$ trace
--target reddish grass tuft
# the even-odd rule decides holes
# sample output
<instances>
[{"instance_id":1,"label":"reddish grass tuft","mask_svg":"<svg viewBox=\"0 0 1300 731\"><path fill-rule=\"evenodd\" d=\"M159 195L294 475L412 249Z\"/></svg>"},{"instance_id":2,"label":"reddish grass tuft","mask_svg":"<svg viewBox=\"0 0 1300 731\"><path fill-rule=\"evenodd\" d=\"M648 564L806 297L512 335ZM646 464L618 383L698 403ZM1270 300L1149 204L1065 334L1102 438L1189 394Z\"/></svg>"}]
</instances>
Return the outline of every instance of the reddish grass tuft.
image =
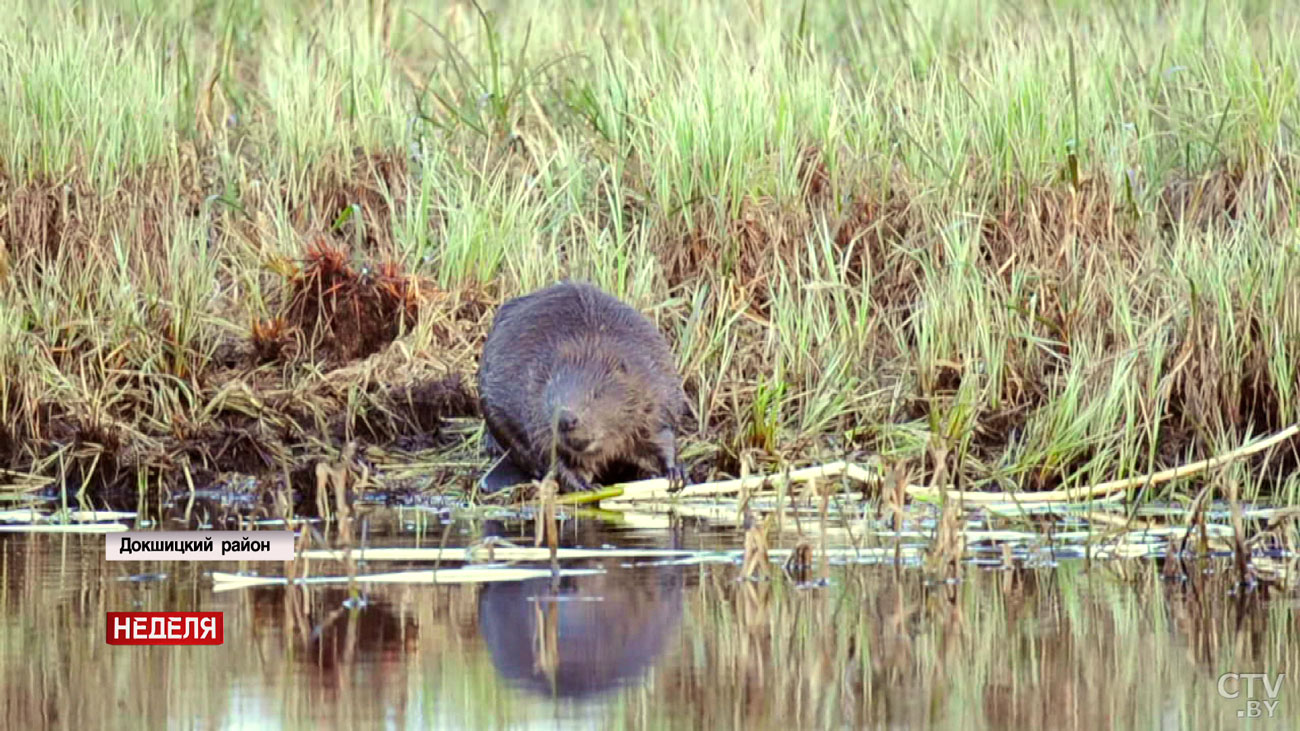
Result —
<instances>
[{"instance_id":1,"label":"reddish grass tuft","mask_svg":"<svg viewBox=\"0 0 1300 731\"><path fill-rule=\"evenodd\" d=\"M331 361L343 362L366 357L377 352L397 337L403 328L414 323L418 317L419 302L413 278L405 274L396 263L384 262L373 271L364 267L359 273L350 264L343 248L321 241L308 246L303 267L289 282L290 297L285 320L309 338L309 350Z\"/></svg>"},{"instance_id":2,"label":"reddish grass tuft","mask_svg":"<svg viewBox=\"0 0 1300 731\"><path fill-rule=\"evenodd\" d=\"M255 320L250 327L250 339L253 349L255 358L258 363L276 362L282 358L291 340L288 330L288 325L283 317L275 317L270 319L260 320Z\"/></svg>"}]
</instances>

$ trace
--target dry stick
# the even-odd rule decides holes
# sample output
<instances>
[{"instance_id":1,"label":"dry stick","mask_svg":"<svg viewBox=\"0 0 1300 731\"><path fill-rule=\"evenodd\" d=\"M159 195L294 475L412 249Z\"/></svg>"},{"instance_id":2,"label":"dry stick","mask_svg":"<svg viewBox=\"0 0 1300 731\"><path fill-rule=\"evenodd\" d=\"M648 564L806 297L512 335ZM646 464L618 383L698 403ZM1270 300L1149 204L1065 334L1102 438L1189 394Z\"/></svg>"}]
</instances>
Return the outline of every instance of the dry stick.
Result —
<instances>
[{"instance_id":1,"label":"dry stick","mask_svg":"<svg viewBox=\"0 0 1300 731\"><path fill-rule=\"evenodd\" d=\"M465 562L472 561L476 553L474 548L422 548L372 547L356 549L350 553L356 560L372 562L395 561L403 562L416 561ZM559 560L616 558L661 560L687 558L700 555L700 551L681 549L589 549L557 548L556 555ZM500 544L493 549L495 561L502 562L520 561L546 562L551 559L550 547L522 547ZM342 561L347 557L342 549L304 549L301 557L309 559Z\"/></svg>"},{"instance_id":2,"label":"dry stick","mask_svg":"<svg viewBox=\"0 0 1300 731\"><path fill-rule=\"evenodd\" d=\"M128 526L116 522L108 523L49 524L32 524L0 525L0 532L27 533L96 534L122 532L130 530Z\"/></svg>"},{"instance_id":3,"label":"dry stick","mask_svg":"<svg viewBox=\"0 0 1300 731\"><path fill-rule=\"evenodd\" d=\"M300 586L321 584L384 583L413 584L449 584L509 582L550 577L554 575L551 569L512 567L508 568L474 569L470 568L430 570L416 570L357 575L352 577L326 575L297 579L295 585ZM290 583L288 577L264 576L251 576L221 572L213 572L212 577L214 591L274 585L286 585ZM589 575L603 573L596 569L569 569L561 572L562 576Z\"/></svg>"},{"instance_id":4,"label":"dry stick","mask_svg":"<svg viewBox=\"0 0 1300 731\"><path fill-rule=\"evenodd\" d=\"M949 497L960 497L969 502L1005 502L1014 501L1023 503L1062 502L1107 496L1129 488L1147 484L1153 485L1199 473L1211 467L1221 465L1259 452L1300 433L1300 423L1291 426L1265 439L1241 447L1221 456L1207 458L1193 463L1160 471L1152 474L1105 482L1086 488L1071 488L1040 493L1006 493L946 491ZM909 493L918 498L937 497L938 490L909 486Z\"/></svg>"},{"instance_id":5,"label":"dry stick","mask_svg":"<svg viewBox=\"0 0 1300 731\"><path fill-rule=\"evenodd\" d=\"M663 477L622 484L623 495L607 498L604 502L612 503L636 500L649 500L673 497L691 497L732 493L747 489L760 488L768 484L774 485L787 482L805 482L811 479L836 477L845 475L857 481L870 483L878 481L878 477L862 466L842 461L807 467L773 475L758 475L722 481L689 485L675 493L669 492L670 482Z\"/></svg>"},{"instance_id":6,"label":"dry stick","mask_svg":"<svg viewBox=\"0 0 1300 731\"><path fill-rule=\"evenodd\" d=\"M956 489L906 485L907 493L917 499L936 500L943 491L951 498L964 500L969 503L994 503L1015 502L1024 505L1092 499L1106 497L1132 487L1163 482L1200 473L1211 467L1221 465L1265 450L1300 433L1300 422L1257 442L1243 446L1226 454L1145 475L1105 482L1090 487L1072 488L1037 493L964 491ZM821 465L792 470L785 474L765 475L690 485L675 493L669 491L670 482L663 477L622 484L623 495L604 499L607 503L725 494L789 482L805 482L812 479L846 476L859 482L876 483L881 481L881 477L861 465L839 461Z\"/></svg>"},{"instance_id":7,"label":"dry stick","mask_svg":"<svg viewBox=\"0 0 1300 731\"><path fill-rule=\"evenodd\" d=\"M773 515L752 520L747 532L759 529L754 537L757 544L754 548L712 551L677 549L577 549L559 548L555 556L561 561L618 558L659 562L676 560L687 563L731 562L744 559L752 553L760 554L759 560L788 556L799 549L783 548L767 548L765 525L770 525ZM468 562L473 558L469 549L455 549L368 548L351 552L356 559L377 563L387 561L402 562ZM550 561L550 550L544 547L497 547L496 560L505 563L522 562L542 564ZM893 560L893 549L889 547L869 548L827 547L825 551L828 558ZM304 559L323 561L343 561L346 557L341 549L305 549L301 554ZM976 538L983 539L1029 540L1033 535L991 532ZM902 550L908 559L919 554L920 548L908 547Z\"/></svg>"}]
</instances>

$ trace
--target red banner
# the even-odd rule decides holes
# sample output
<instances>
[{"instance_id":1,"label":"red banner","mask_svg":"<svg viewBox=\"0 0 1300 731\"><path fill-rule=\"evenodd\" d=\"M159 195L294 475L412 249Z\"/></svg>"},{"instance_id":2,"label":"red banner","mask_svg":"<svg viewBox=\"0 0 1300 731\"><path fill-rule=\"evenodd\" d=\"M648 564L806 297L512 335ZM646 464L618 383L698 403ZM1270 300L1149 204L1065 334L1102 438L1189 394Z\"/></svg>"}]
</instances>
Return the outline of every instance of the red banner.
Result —
<instances>
[{"instance_id":1,"label":"red banner","mask_svg":"<svg viewBox=\"0 0 1300 731\"><path fill-rule=\"evenodd\" d=\"M106 640L108 645L222 645L224 640L223 612L111 612L107 613L106 630Z\"/></svg>"}]
</instances>

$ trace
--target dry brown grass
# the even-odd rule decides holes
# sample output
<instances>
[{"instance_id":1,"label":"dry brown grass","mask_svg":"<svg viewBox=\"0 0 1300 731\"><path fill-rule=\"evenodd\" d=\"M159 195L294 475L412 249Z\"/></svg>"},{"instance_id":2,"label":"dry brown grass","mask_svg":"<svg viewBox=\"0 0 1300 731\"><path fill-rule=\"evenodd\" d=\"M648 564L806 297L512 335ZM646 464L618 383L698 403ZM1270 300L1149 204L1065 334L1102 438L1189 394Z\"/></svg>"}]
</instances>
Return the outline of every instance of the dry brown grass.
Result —
<instances>
[{"instance_id":1,"label":"dry brown grass","mask_svg":"<svg viewBox=\"0 0 1300 731\"><path fill-rule=\"evenodd\" d=\"M119 389L116 406L97 418L95 410L44 400L31 385L10 382L4 399L5 425L0 431L0 464L19 471L36 469L62 445L92 462L107 486L133 482L132 465L165 470L181 455L203 470L269 473L295 458L290 442L309 437L329 444L345 437L430 446L440 417L474 414L470 379L495 296L470 281L450 291L405 272L395 260L382 258L392 243L373 233L392 212L374 177L350 186L331 177L308 209L318 213L294 218L306 237L344 200L360 199L367 233L358 249L340 232L309 243L298 258L281 257L273 268L266 316L250 318L245 337L216 344L215 359L194 370L200 345L182 342L169 309L155 309L144 326L181 355L163 357L163 370L200 386L207 399L239 382L259 409L206 408L210 423L175 421L168 430L132 423L130 412L157 396L148 378L99 376ZM734 218L718 219L707 205L697 208L696 225L683 239L665 235L658 254L668 286L687 293L703 285L730 287L749 312L737 327L761 333L770 325L777 262L797 256L797 247L828 222L848 281L877 313L873 356L885 361L908 357L899 340L924 293L923 247L931 253L930 266L943 266L943 253L927 234L926 221L937 217L933 201L919 202L912 192L924 187L897 171L864 179L838 211L830 175L811 147L801 160L802 195L795 206L772 199L745 199ZM978 270L1010 290L1012 273L1032 283L1027 293L1037 301L1031 328L1056 356L1044 360L1028 345L1010 347L997 409L983 409L972 424L971 455L995 460L1010 437L1023 432L1032 414L1049 402L1077 342L1097 341L1110 348L1110 291L1095 282L1127 267L1141 267L1144 222L1128 214L1116 191L1093 179L1075 188L1064 183L1005 195L980 222ZM103 265L113 236L130 230L142 270L159 268L149 258L173 232L162 190L143 191L134 183L105 197L92 193L87 184L15 184L0 221L9 254L12 281L35 281L51 266L72 279ZM1224 362L1216 320L1198 309L1165 366L1170 375L1168 414L1159 434L1159 463L1173 462L1189 447L1232 429L1281 427L1267 363L1260 352L1247 353L1241 368ZM442 374L390 383L301 388L290 371L305 358L329 373L384 352L424 317ZM1225 174L1198 183L1172 182L1161 199L1180 200L1181 219L1199 226L1228 226L1242 214L1234 185L1268 187L1257 175ZM721 386L734 394L710 414L709 434L743 432L743 403L769 363L759 350L743 346ZM922 367L907 415L919 419L957 395L974 364L953 359ZM66 373L105 356L106 347L71 329L48 334L50 364ZM1091 457L1087 451L1045 472L1028 472L1029 488L1052 488ZM697 477L736 470L747 442L740 440L717 457L697 464ZM410 186L401 167L381 162L373 166L389 190ZM229 236L241 238L238 216L224 216ZM648 222L667 234L670 222ZM362 392L361 406L343 407ZM1252 339L1259 323L1246 320Z\"/></svg>"}]
</instances>

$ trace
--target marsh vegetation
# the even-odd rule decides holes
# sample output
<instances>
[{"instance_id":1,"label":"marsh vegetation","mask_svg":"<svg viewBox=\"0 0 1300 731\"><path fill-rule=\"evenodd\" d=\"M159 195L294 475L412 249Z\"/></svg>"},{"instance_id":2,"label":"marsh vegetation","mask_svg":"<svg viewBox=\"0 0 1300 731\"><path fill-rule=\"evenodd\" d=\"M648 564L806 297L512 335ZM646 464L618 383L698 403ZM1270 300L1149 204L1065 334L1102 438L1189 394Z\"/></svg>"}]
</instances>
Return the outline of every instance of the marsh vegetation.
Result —
<instances>
[{"instance_id":1,"label":"marsh vegetation","mask_svg":"<svg viewBox=\"0 0 1300 731\"><path fill-rule=\"evenodd\" d=\"M867 454L907 463L919 483L937 474L972 488L1040 490L1141 474L1229 450L1295 422L1300 319L1294 184L1298 15L1288 3L916 3L850 7L713 0L663 8L584 2L558 14L542 3L123 2L18 3L0 41L0 309L0 461L8 493L52 486L86 494L188 487L232 470L294 485L294 471L357 438L380 478L422 474L432 488L467 487L480 458L470 376L495 303L567 275L591 280L649 313L673 342L694 416L684 450L696 480ZM1296 441L1212 475L1286 502L1296 500ZM1191 495L1201 484L1175 480L1151 497Z\"/></svg>"},{"instance_id":2,"label":"marsh vegetation","mask_svg":"<svg viewBox=\"0 0 1300 731\"><path fill-rule=\"evenodd\" d=\"M1 726L80 726L124 714L161 725L240 722L510 725L545 716L612 726L901 724L1076 727L1234 724L1237 708L1214 693L1221 672L1297 672L1292 613L1300 491L1300 224L1295 177L1300 149L1300 11L1287 0L810 3L731 0L541 2L14 0L0 29L0 707ZM565 277L589 280L646 313L667 337L683 375L689 414L678 444L693 483L738 480L668 500L616 488L599 507L484 500L474 487L487 464L472 377L497 305ZM367 573L429 569L423 559L366 558L371 548L463 549L457 562L495 564L492 520L525 547L673 546L703 553L658 568L606 559L600 573L551 584L435 585L437 573L379 585ZM71 515L75 531L293 526L305 551L285 571L234 566L104 564L101 536L34 535ZM146 648L129 655L101 645L103 611L126 608L226 610L229 638L257 653L199 654L207 648ZM627 683L583 707L506 686L589 682L559 672L578 655ZM632 660L556 639L557 616L647 640ZM1101 483L1107 504L1032 504ZM833 464L834 479L741 485L749 475L813 474ZM538 644L525 646L490 628L536 622ZM141 677L161 681L168 694L131 695ZM345 562L311 553L344 546ZM592 620L600 606L630 609Z\"/></svg>"}]
</instances>

